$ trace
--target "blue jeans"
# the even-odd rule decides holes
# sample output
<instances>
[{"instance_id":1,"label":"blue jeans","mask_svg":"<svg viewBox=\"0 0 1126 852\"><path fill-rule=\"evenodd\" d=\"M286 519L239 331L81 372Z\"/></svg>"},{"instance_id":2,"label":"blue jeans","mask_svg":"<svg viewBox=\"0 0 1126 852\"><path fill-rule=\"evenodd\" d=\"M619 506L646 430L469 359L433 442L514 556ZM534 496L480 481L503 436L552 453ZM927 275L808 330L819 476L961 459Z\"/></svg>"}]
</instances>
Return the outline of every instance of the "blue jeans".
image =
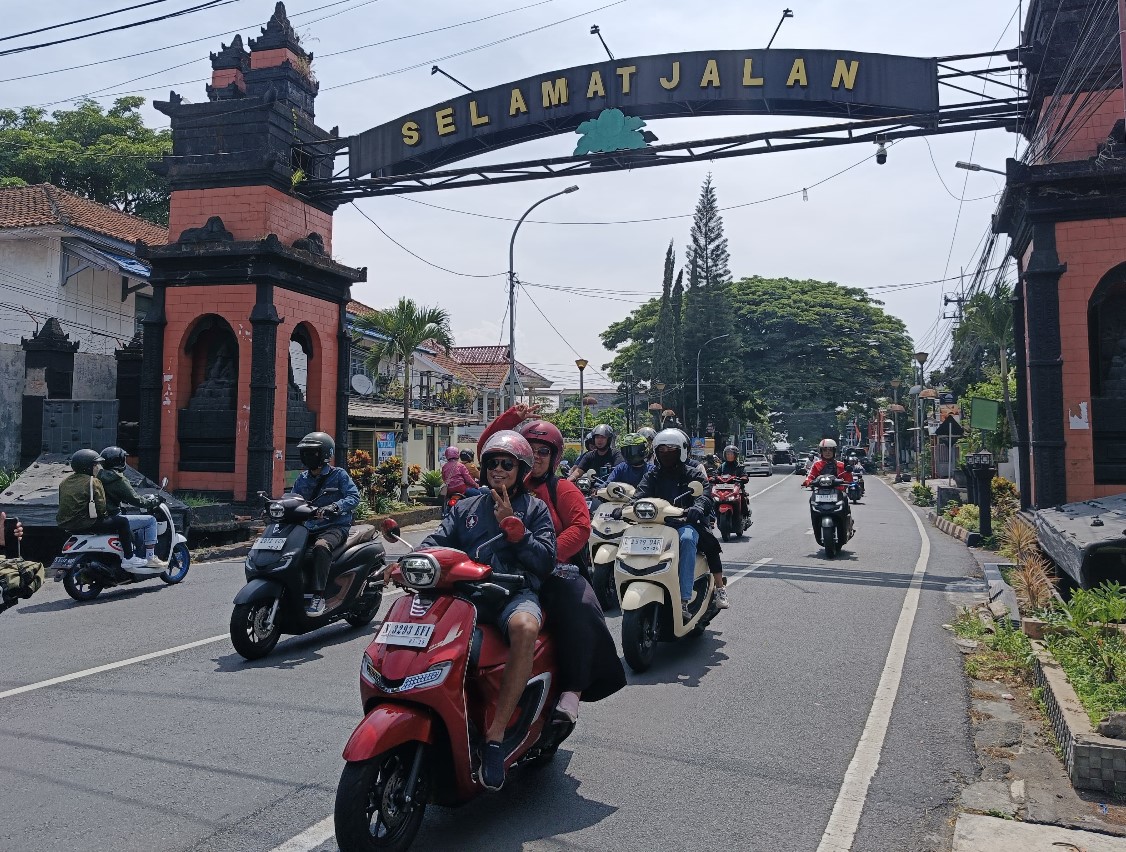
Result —
<instances>
[{"instance_id":1,"label":"blue jeans","mask_svg":"<svg viewBox=\"0 0 1126 852\"><path fill-rule=\"evenodd\" d=\"M135 542L137 538L136 532L143 531L142 540L146 549L155 545L157 541L157 522L155 518L149 515L126 515L132 536Z\"/></svg>"},{"instance_id":2,"label":"blue jeans","mask_svg":"<svg viewBox=\"0 0 1126 852\"><path fill-rule=\"evenodd\" d=\"M464 495L466 497L478 496L479 495L485 493L486 489L477 487L470 487L465 490Z\"/></svg>"},{"instance_id":3,"label":"blue jeans","mask_svg":"<svg viewBox=\"0 0 1126 852\"><path fill-rule=\"evenodd\" d=\"M699 534L695 527L690 524L686 524L678 529L680 553L679 558L679 576L681 599L684 600L692 597Z\"/></svg>"}]
</instances>

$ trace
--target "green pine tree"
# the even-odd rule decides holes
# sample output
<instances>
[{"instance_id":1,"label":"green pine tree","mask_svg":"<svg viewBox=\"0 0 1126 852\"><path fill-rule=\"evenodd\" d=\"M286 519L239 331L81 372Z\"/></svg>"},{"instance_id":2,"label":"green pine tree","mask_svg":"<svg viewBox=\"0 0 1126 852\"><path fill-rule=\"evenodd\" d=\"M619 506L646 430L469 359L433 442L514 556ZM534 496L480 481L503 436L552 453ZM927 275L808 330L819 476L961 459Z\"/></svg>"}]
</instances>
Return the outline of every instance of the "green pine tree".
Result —
<instances>
[{"instance_id":1,"label":"green pine tree","mask_svg":"<svg viewBox=\"0 0 1126 852\"><path fill-rule=\"evenodd\" d=\"M675 400L675 409L680 416L684 416L684 401L686 397L683 391L684 374L682 357L683 349L683 322L684 300L683 269L677 275L672 291L670 301L673 326L672 349L674 375L665 383L676 389L671 392L665 392L666 407L670 407L668 401Z\"/></svg>"},{"instance_id":2,"label":"green pine tree","mask_svg":"<svg viewBox=\"0 0 1126 852\"><path fill-rule=\"evenodd\" d=\"M651 380L669 385L673 384L676 371L674 343L675 335L675 324L672 301L672 289L675 270L675 251L671 240L666 252L659 315L653 342Z\"/></svg>"}]
</instances>

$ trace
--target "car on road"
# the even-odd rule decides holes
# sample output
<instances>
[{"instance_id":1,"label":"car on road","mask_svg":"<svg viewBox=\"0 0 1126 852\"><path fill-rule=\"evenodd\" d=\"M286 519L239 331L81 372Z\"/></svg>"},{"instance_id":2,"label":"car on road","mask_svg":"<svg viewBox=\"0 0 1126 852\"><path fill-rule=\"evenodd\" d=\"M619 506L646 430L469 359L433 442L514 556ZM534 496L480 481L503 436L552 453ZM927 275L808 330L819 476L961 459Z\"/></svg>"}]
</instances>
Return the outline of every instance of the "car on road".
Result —
<instances>
[{"instance_id":1,"label":"car on road","mask_svg":"<svg viewBox=\"0 0 1126 852\"><path fill-rule=\"evenodd\" d=\"M747 455L744 465L745 472L749 475L759 475L772 476L772 466L766 455L759 454Z\"/></svg>"},{"instance_id":2,"label":"car on road","mask_svg":"<svg viewBox=\"0 0 1126 852\"><path fill-rule=\"evenodd\" d=\"M790 450L786 449L787 450L775 450L773 454L773 464L777 465L792 464L794 463L794 455Z\"/></svg>"}]
</instances>

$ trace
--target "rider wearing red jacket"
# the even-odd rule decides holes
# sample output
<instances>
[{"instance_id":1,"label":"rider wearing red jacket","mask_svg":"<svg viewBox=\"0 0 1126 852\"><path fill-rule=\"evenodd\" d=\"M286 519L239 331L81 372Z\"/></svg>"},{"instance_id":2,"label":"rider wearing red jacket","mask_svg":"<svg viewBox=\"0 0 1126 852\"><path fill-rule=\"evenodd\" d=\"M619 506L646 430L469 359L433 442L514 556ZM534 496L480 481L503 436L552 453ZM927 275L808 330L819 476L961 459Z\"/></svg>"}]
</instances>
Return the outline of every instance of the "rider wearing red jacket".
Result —
<instances>
[{"instance_id":1,"label":"rider wearing red jacket","mask_svg":"<svg viewBox=\"0 0 1126 852\"><path fill-rule=\"evenodd\" d=\"M846 483L852 482L852 475L843 462L836 460L837 443L831 439L825 439L820 442L819 447L821 458L812 465L808 475L802 484L802 488L809 487L819 476L831 473ZM843 489L848 486L838 486Z\"/></svg>"}]
</instances>

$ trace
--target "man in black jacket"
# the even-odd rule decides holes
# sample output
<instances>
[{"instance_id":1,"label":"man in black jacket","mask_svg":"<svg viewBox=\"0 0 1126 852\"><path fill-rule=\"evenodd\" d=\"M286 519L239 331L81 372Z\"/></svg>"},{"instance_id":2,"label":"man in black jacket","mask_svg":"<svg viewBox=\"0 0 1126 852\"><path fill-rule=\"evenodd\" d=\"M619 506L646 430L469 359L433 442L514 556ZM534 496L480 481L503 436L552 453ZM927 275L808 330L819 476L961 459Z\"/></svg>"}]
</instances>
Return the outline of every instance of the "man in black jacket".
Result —
<instances>
[{"instance_id":1,"label":"man in black jacket","mask_svg":"<svg viewBox=\"0 0 1126 852\"><path fill-rule=\"evenodd\" d=\"M556 543L553 523L547 505L526 490L524 482L533 465L533 453L526 439L517 432L505 430L491 436L481 451L482 485L490 489L487 493L459 501L437 530L420 543L419 547L454 547L490 564L499 573L524 574L526 586L512 595L495 621L509 642L510 654L503 673L494 720L485 734L486 744L482 754L482 782L487 789L499 790L505 782L505 754L502 747L505 731L532 670L534 645L544 618L536 591L555 569ZM503 538L477 556L479 545L503 533Z\"/></svg>"},{"instance_id":2,"label":"man in black jacket","mask_svg":"<svg viewBox=\"0 0 1126 852\"><path fill-rule=\"evenodd\" d=\"M684 517L689 522L678 528L680 547L679 577L682 605L686 611L692 598L697 548L703 551L715 581L715 602L720 609L729 608L729 602L723 580L719 543L706 528L714 513L714 507L708 492L708 478L702 466L688 461L688 438L679 429L666 429L656 435L653 444L656 461L656 466L644 476L635 493L636 498L653 497L671 502L689 490L689 482L696 481L703 487L703 493L694 499Z\"/></svg>"}]
</instances>

